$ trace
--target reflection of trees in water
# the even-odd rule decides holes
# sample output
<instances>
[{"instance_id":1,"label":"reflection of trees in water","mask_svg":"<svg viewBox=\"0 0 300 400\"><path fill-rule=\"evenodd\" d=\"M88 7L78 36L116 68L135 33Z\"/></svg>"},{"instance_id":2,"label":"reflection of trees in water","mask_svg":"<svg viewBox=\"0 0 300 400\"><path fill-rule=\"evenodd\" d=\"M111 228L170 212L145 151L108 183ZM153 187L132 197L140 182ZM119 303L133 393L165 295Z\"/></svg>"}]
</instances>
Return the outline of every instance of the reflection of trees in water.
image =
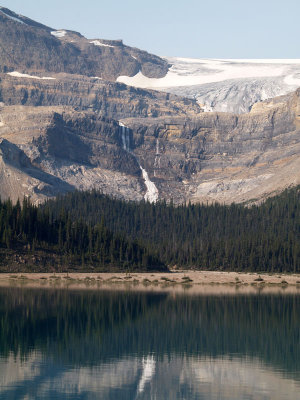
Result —
<instances>
[{"instance_id":1,"label":"reflection of trees in water","mask_svg":"<svg viewBox=\"0 0 300 400\"><path fill-rule=\"evenodd\" d=\"M108 332L118 332L122 325L132 324L139 318L143 317L153 307L164 298L165 294L154 295L112 292L29 289L14 288L6 289L0 288L0 295L0 355L6 355L10 352L19 353L24 356L33 349L45 351L50 347L54 352L54 356L71 357L70 362L72 362L72 358L81 360L81 352L83 360L94 359L95 353L92 345L101 346L103 336ZM80 345L74 353L68 354L68 350L79 341ZM101 350L97 355L97 360L101 355Z\"/></svg>"},{"instance_id":2,"label":"reflection of trees in water","mask_svg":"<svg viewBox=\"0 0 300 400\"><path fill-rule=\"evenodd\" d=\"M10 352L19 352L25 356L33 349L41 350L54 359L78 365L92 365L108 359L134 355L141 356L154 353L159 357L177 354L198 355L217 357L228 354L242 356L258 357L266 362L292 372L300 372L300 296L291 295L223 296L179 296L172 298L164 294L54 290L14 289L0 289L0 355L6 355Z\"/></svg>"}]
</instances>

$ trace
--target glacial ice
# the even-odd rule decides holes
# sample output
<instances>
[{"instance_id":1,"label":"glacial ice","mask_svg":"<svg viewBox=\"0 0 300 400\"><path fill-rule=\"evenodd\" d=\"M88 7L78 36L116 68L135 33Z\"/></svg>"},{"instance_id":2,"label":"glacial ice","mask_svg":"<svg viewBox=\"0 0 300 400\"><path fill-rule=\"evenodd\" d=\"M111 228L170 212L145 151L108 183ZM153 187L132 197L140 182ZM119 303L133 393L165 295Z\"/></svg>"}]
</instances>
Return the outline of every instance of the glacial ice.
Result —
<instances>
[{"instance_id":1,"label":"glacial ice","mask_svg":"<svg viewBox=\"0 0 300 400\"><path fill-rule=\"evenodd\" d=\"M221 111L242 113L249 111L254 103L291 92L300 86L300 59L261 59L251 59L247 60L237 59L198 59L176 58L166 58L172 66L164 78L148 78L139 71L134 77L118 76L117 81L136 87L156 89L196 99L205 111Z\"/></svg>"}]
</instances>

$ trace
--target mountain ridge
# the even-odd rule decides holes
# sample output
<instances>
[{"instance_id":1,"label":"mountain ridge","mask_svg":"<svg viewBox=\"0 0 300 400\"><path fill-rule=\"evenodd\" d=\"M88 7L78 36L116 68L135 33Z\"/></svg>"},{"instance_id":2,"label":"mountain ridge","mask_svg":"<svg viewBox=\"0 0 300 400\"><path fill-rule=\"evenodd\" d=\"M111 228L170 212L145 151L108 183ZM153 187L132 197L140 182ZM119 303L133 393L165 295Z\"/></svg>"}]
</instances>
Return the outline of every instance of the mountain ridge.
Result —
<instances>
[{"instance_id":1,"label":"mountain ridge","mask_svg":"<svg viewBox=\"0 0 300 400\"><path fill-rule=\"evenodd\" d=\"M168 69L168 63L159 57L138 49L125 46L122 41L113 41L97 39L87 39L78 32L65 30L56 30L19 15L3 7L0 11L0 24L1 28L0 43L1 72L10 72L17 69L21 72L47 72L58 73L62 72L80 74L97 77L108 80L114 80L123 73L132 76L140 70L148 77L161 77L165 75ZM110 62L113 56L114 62Z\"/></svg>"}]
</instances>

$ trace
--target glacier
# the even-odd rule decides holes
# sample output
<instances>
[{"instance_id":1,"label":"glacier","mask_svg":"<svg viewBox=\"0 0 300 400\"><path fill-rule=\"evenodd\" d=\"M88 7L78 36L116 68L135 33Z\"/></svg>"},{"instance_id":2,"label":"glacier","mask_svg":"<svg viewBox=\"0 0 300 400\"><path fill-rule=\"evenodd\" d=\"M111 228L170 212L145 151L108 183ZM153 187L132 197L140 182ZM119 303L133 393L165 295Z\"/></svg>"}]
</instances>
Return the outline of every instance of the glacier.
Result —
<instances>
[{"instance_id":1,"label":"glacier","mask_svg":"<svg viewBox=\"0 0 300 400\"><path fill-rule=\"evenodd\" d=\"M195 59L174 57L170 58L165 58L171 66L165 77L158 79L145 77L140 70L134 77L124 76L119 76L116 81L137 87L158 90L196 99L198 103L202 106L204 111L213 111L243 113L249 112L255 103L292 92L300 86L300 59L202 59Z\"/></svg>"}]
</instances>

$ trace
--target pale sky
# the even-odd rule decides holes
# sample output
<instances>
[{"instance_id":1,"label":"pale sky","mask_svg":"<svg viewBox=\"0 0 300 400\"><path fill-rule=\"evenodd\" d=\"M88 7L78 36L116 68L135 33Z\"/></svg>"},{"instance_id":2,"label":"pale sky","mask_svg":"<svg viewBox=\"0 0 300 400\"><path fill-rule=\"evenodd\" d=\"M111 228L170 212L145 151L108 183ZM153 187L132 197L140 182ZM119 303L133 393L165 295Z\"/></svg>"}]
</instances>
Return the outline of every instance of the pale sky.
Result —
<instances>
[{"instance_id":1,"label":"pale sky","mask_svg":"<svg viewBox=\"0 0 300 400\"><path fill-rule=\"evenodd\" d=\"M58 29L63 28L77 31L89 38L123 39L124 43L161 56L176 56L198 58L300 58L300 25L299 21L300 9L300 0L253 0L249 1L241 0L153 0L149 1L137 0L50 0L46 1L34 0L0 0L0 5L52 27Z\"/></svg>"}]
</instances>

